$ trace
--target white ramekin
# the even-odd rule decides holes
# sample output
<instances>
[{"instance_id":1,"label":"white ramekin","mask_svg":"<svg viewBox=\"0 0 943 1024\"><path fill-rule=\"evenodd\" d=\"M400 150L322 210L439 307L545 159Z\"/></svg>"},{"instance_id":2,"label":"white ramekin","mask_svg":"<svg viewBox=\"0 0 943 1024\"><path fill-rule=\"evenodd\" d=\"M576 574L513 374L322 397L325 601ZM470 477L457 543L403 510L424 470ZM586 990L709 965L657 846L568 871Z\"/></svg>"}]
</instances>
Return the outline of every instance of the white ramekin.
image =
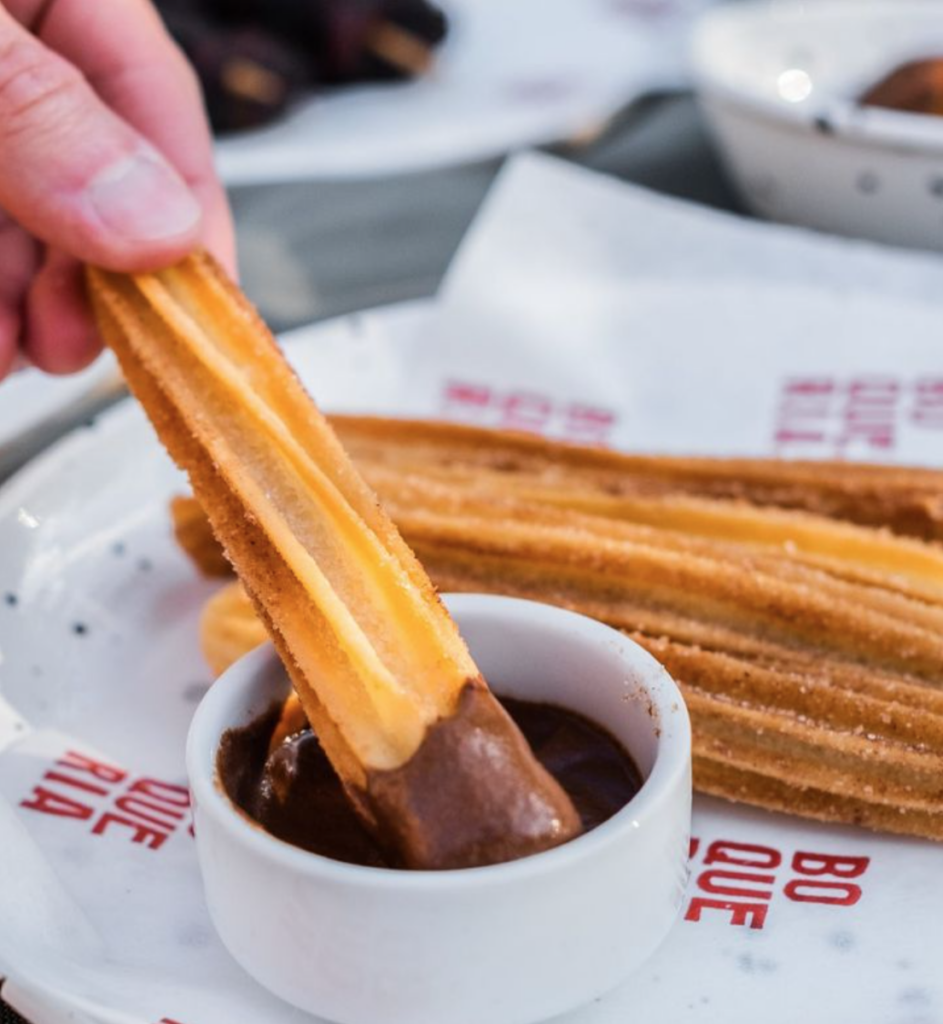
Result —
<instances>
[{"instance_id":1,"label":"white ramekin","mask_svg":"<svg viewBox=\"0 0 943 1024\"><path fill-rule=\"evenodd\" d=\"M287 694L289 685L280 663L268 645L246 656L220 678L197 709L188 738L187 763L194 804L197 846L209 910L222 941L245 970L270 991L311 1013L346 1024L525 1024L567 1011L611 989L655 951L677 916L686 883L691 806L690 723L680 694L665 670L639 646L601 623L547 605L484 595L459 595L446 601L484 675L499 694L566 706L607 727L630 750L646 781L635 798L603 826L559 848L508 864L448 872L409 872L348 865L308 853L271 837L237 811L220 788L214 761L221 736L227 729L245 725Z\"/></svg>"},{"instance_id":2,"label":"white ramekin","mask_svg":"<svg viewBox=\"0 0 943 1024\"><path fill-rule=\"evenodd\" d=\"M898 245L943 251L943 118L861 106L856 100L892 69L910 60L943 54L943 5L933 0L756 0L717 7L702 16L693 34L692 67L699 98L726 165L746 204L755 212L770 219Z\"/></svg>"}]
</instances>

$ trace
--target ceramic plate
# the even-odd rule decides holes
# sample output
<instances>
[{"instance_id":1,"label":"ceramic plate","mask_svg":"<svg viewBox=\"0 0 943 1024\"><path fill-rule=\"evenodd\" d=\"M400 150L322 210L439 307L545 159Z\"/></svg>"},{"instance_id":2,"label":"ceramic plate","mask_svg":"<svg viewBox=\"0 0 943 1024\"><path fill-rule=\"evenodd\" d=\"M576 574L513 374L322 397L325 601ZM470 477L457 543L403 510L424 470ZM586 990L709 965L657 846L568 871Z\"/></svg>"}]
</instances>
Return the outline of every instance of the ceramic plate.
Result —
<instances>
[{"instance_id":1,"label":"ceramic plate","mask_svg":"<svg viewBox=\"0 0 943 1024\"><path fill-rule=\"evenodd\" d=\"M3 994L38 1024L259 1024L302 1024L309 1019L270 997L241 972L220 946L207 918L186 809L183 745L191 712L211 682L197 646L197 618L215 584L200 579L173 542L166 503L185 488L136 405L127 401L51 449L10 483L0 497L0 972L9 977ZM558 1024L624 1024L628 1019L736 1024L789 1024L817 1005L834 1021L932 1022L943 1013L939 928L943 899L935 883L941 851L932 844L810 823L698 798L696 802L693 871L683 916L658 954L620 989ZM412 413L425 399L410 386L417 360L436 360L435 309L419 305L350 318L295 334L286 350L313 393L334 409ZM773 339L801 330L824 346L832 340L839 315L855 338L885 323L870 310L840 304L828 318L811 319L795 295L770 293L750 299ZM730 294L704 292L694 302L705 345L718 344L729 324ZM689 304L678 285L646 300L645 318L657 316L663 339L672 322L688 331ZM932 310L900 308L909 328L932 322ZM709 426L692 418L699 441Z\"/></svg>"}]
</instances>

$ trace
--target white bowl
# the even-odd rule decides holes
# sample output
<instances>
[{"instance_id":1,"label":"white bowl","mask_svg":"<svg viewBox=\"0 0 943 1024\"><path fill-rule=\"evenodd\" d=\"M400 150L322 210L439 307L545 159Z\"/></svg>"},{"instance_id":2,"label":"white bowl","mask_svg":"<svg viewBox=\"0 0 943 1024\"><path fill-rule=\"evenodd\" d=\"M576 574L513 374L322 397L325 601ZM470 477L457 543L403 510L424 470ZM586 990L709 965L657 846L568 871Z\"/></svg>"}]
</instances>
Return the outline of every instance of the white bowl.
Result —
<instances>
[{"instance_id":1,"label":"white bowl","mask_svg":"<svg viewBox=\"0 0 943 1024\"><path fill-rule=\"evenodd\" d=\"M894 68L912 59L943 56L943 5L935 0L815 0L811 2L744 3L716 8L701 18L693 35L693 69L699 98L728 169L749 208L770 219L893 244L938 250L943 249L943 118L860 106L856 99Z\"/></svg>"},{"instance_id":2,"label":"white bowl","mask_svg":"<svg viewBox=\"0 0 943 1024\"><path fill-rule=\"evenodd\" d=\"M523 1024L565 1012L611 989L655 951L678 915L687 878L691 804L690 725L680 693L663 668L645 651L620 634L590 619L546 605L493 596L463 595L446 599L478 664L499 694L564 705L606 726L630 751L646 781L634 799L604 825L559 848L507 864L443 872L413 872L355 866L314 855L275 839L241 815L222 792L214 763L221 735L229 728L244 726L286 695L290 685L272 649L265 646L242 659L215 684L195 714L188 740L187 761L194 806L197 845L209 911L223 943L246 971L272 992L306 1011L346 1024Z\"/></svg>"}]
</instances>

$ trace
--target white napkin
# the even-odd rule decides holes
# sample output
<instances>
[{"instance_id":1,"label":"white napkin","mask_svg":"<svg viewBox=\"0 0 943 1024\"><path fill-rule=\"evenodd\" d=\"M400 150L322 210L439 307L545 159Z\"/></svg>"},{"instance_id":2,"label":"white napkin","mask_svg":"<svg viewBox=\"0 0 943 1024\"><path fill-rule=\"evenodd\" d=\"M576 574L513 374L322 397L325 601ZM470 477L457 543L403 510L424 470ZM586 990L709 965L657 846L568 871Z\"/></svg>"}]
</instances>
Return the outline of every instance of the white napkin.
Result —
<instances>
[{"instance_id":1,"label":"white napkin","mask_svg":"<svg viewBox=\"0 0 943 1024\"><path fill-rule=\"evenodd\" d=\"M432 357L417 367L415 386L426 410L496 425L520 426L570 438L663 452L754 454L938 463L943 447L943 342L940 338L943 267L941 260L749 221L666 199L545 157L521 156L501 175L443 282Z\"/></svg>"}]
</instances>

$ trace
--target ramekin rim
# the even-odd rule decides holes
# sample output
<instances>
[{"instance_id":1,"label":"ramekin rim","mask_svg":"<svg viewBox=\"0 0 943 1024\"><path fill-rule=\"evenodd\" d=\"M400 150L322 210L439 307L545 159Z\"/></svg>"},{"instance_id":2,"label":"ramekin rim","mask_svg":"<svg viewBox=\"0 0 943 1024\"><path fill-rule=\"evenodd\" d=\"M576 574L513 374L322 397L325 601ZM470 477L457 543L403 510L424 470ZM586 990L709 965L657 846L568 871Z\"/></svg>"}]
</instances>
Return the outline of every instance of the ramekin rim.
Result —
<instances>
[{"instance_id":1,"label":"ramekin rim","mask_svg":"<svg viewBox=\"0 0 943 1024\"><path fill-rule=\"evenodd\" d=\"M504 621L539 618L578 623L580 631L596 633L601 643L615 644L654 677L641 688L657 709L658 747L653 767L636 795L610 819L593 830L555 848L514 861L479 867L438 871L417 871L350 864L306 851L269 834L233 804L218 782L215 760L221 734L213 730L211 754L204 744L210 713L232 691L225 686L225 676L252 679L279 661L271 644L265 644L241 658L214 684L195 712L187 738L186 759L190 787L197 807L210 814L239 845L295 874L332 880L339 886L428 891L500 886L566 868L575 861L588 860L629 834L641 831L645 818L657 815L659 806L674 796L688 775L690 763L690 719L681 692L665 668L642 647L614 629L578 613L533 601L487 594L442 595L444 601L460 623L464 616L500 605Z\"/></svg>"}]
</instances>

